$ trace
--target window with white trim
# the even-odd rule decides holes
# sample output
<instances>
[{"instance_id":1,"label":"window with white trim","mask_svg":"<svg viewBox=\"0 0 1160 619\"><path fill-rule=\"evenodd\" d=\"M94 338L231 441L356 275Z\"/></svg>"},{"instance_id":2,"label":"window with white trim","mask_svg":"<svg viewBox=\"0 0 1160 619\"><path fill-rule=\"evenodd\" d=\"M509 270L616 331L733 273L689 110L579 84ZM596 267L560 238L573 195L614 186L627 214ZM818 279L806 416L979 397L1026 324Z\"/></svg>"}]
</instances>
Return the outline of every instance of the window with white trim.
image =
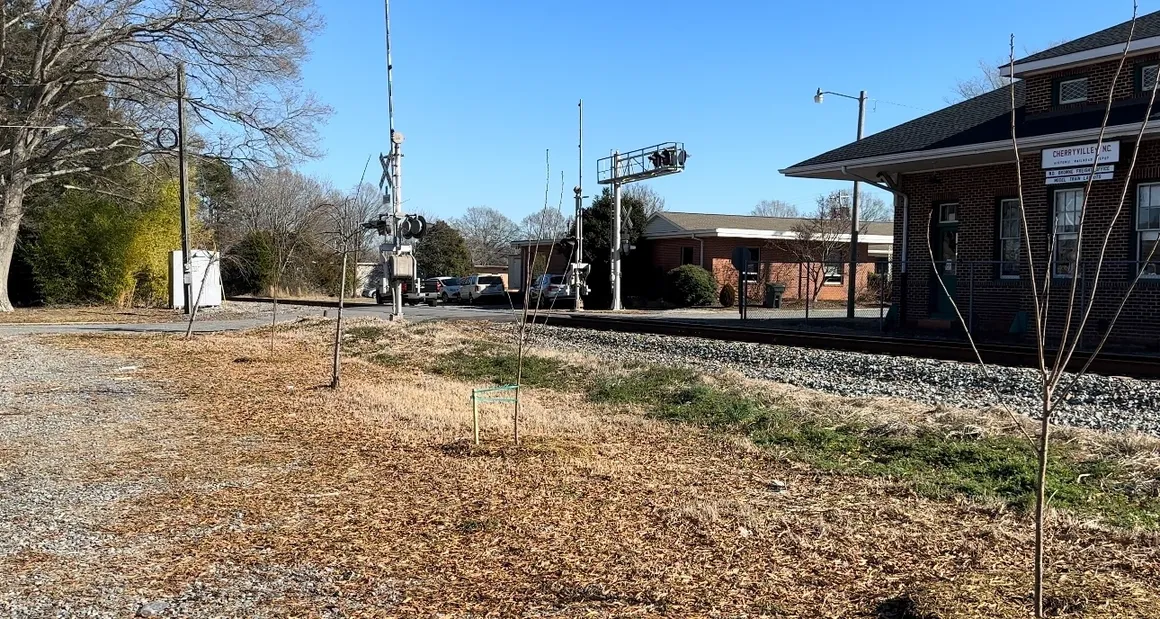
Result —
<instances>
[{"instance_id":1,"label":"window with white trim","mask_svg":"<svg viewBox=\"0 0 1160 619\"><path fill-rule=\"evenodd\" d=\"M1072 277L1075 272L1078 258L1078 234L1080 217L1084 200L1084 189L1058 189L1054 193L1054 204L1053 223L1054 241L1053 272L1056 277Z\"/></svg>"},{"instance_id":2,"label":"window with white trim","mask_svg":"<svg viewBox=\"0 0 1160 619\"><path fill-rule=\"evenodd\" d=\"M999 253L1000 263L999 276L1004 279L1018 279L1020 275L1020 265L1022 221L1019 199L1005 199L1000 202L999 211Z\"/></svg>"},{"instance_id":3,"label":"window with white trim","mask_svg":"<svg viewBox=\"0 0 1160 619\"><path fill-rule=\"evenodd\" d=\"M1088 98L1088 77L1058 81L1058 104L1064 104L1086 102Z\"/></svg>"},{"instance_id":4,"label":"window with white trim","mask_svg":"<svg viewBox=\"0 0 1160 619\"><path fill-rule=\"evenodd\" d=\"M1160 183L1150 183L1138 185L1137 198L1136 229L1137 239L1137 254L1138 266L1143 272L1145 277L1160 277Z\"/></svg>"},{"instance_id":5,"label":"window with white trim","mask_svg":"<svg viewBox=\"0 0 1160 619\"><path fill-rule=\"evenodd\" d=\"M1155 87L1158 71L1160 71L1160 65L1153 64L1141 67L1140 72L1140 86L1141 92L1150 93Z\"/></svg>"},{"instance_id":6,"label":"window with white trim","mask_svg":"<svg viewBox=\"0 0 1160 619\"><path fill-rule=\"evenodd\" d=\"M843 263L827 263L823 265L823 285L840 285L843 281Z\"/></svg>"}]
</instances>

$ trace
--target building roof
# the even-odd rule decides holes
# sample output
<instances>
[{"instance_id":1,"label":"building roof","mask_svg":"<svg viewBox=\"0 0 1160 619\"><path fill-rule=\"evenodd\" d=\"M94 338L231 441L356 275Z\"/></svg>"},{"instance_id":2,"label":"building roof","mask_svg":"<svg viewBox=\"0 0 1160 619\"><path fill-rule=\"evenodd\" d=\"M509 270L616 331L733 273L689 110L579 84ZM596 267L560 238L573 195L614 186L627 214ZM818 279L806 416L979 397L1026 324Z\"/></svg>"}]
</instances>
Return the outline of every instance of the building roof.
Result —
<instances>
[{"instance_id":1,"label":"building roof","mask_svg":"<svg viewBox=\"0 0 1160 619\"><path fill-rule=\"evenodd\" d=\"M1011 108L1011 92L1005 87L972 98L821 154L794 165L789 169L898 153L928 150L949 146L1003 139L1003 130L1010 137L1009 117ZM1024 83L1020 81L1014 83L1017 109L1024 105Z\"/></svg>"},{"instance_id":2,"label":"building roof","mask_svg":"<svg viewBox=\"0 0 1160 619\"><path fill-rule=\"evenodd\" d=\"M1070 54L1088 51L1112 45L1123 45L1128 40L1132 25L1130 20L1089 35L1075 39L1025 57L1015 61L1016 65L1055 58ZM1150 13L1136 18L1135 31L1131 36L1134 41L1150 37L1160 36L1160 11Z\"/></svg>"},{"instance_id":3,"label":"building roof","mask_svg":"<svg viewBox=\"0 0 1160 619\"><path fill-rule=\"evenodd\" d=\"M644 236L648 238L658 238L693 235L725 237L755 238L775 234L792 234L797 227L808 222L809 218L791 217L771 217L743 215L674 212L664 211L653 216L645 227ZM891 243L893 235L893 222L866 222L861 233L878 237L888 237L876 239L875 243Z\"/></svg>"},{"instance_id":4,"label":"building roof","mask_svg":"<svg viewBox=\"0 0 1160 619\"><path fill-rule=\"evenodd\" d=\"M1003 87L902 124L795 164L781 171L789 176L814 176L824 178L845 178L837 172L845 165L875 167L874 158L886 157L901 160L904 154L915 160L940 156L950 152L969 152L976 146L994 147L995 151L1008 151L1011 147L1011 87ZM1028 117L1024 108L1024 81L1016 81L1012 86L1015 90L1015 130L1022 146L1030 148L1048 142L1060 142L1051 137L1067 133L1066 142L1094 138L1102 123L1106 109L1105 105L1094 105L1069 114L1038 114ZM1147 109L1147 98L1138 98L1114 103L1108 117L1108 128L1123 128L1106 132L1107 139L1137 131ZM1160 124L1151 124L1160 118L1160 104L1156 104L1149 119L1149 130L1160 130ZM833 174L814 174L819 170L830 170Z\"/></svg>"}]
</instances>

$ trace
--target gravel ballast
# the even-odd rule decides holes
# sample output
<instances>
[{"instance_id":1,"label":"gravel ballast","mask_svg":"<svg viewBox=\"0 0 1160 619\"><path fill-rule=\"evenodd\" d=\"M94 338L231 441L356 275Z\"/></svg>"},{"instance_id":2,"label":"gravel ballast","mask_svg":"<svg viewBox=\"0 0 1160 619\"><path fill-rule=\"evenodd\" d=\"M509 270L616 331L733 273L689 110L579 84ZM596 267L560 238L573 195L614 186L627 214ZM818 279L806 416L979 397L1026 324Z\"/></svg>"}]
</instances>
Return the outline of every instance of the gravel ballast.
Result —
<instances>
[{"instance_id":1,"label":"gravel ballast","mask_svg":"<svg viewBox=\"0 0 1160 619\"><path fill-rule=\"evenodd\" d=\"M668 365L681 365L707 371L733 370L754 379L766 379L847 397L896 397L933 405L972 409L994 407L1004 402L1016 410L1036 418L1039 405L1037 371L1030 369L989 366L990 379L978 364L905 357L869 354L684 337L589 330L547 325L535 326L534 345L578 352L616 361L640 361ZM1133 430L1160 436L1160 382L1092 375L1081 376L1066 405L1057 411L1055 423L1109 431ZM1070 383L1072 375L1066 375L1062 384ZM511 331L510 326L496 327Z\"/></svg>"}]
</instances>

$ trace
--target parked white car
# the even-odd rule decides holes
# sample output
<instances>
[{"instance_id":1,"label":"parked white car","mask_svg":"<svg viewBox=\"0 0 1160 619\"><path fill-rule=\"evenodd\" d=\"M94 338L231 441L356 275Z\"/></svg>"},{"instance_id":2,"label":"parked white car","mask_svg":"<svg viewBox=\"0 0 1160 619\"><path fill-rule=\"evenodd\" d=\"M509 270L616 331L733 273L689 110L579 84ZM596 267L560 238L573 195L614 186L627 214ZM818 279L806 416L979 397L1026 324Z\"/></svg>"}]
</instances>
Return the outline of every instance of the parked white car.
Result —
<instances>
[{"instance_id":1,"label":"parked white car","mask_svg":"<svg viewBox=\"0 0 1160 619\"><path fill-rule=\"evenodd\" d=\"M572 286L565 282L565 275L540 275L531 285L528 292L528 299L530 303L551 304L572 302L576 299Z\"/></svg>"},{"instance_id":2,"label":"parked white car","mask_svg":"<svg viewBox=\"0 0 1160 619\"><path fill-rule=\"evenodd\" d=\"M498 275L476 274L463 279L457 295L461 300L471 303L497 302L506 299L507 294L502 277Z\"/></svg>"},{"instance_id":3,"label":"parked white car","mask_svg":"<svg viewBox=\"0 0 1160 619\"><path fill-rule=\"evenodd\" d=\"M442 288L439 293L439 300L446 304L452 302L456 302L460 300L460 292L463 283L466 278L448 278L442 282Z\"/></svg>"}]
</instances>

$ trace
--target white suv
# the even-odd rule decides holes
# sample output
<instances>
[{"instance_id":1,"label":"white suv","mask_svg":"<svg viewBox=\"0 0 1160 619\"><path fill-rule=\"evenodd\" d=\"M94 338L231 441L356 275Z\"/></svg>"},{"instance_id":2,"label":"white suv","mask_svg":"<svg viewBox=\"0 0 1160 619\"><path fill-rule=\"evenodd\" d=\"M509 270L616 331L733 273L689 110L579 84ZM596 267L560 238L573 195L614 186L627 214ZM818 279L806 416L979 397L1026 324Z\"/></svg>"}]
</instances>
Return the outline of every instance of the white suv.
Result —
<instances>
[{"instance_id":1,"label":"white suv","mask_svg":"<svg viewBox=\"0 0 1160 619\"><path fill-rule=\"evenodd\" d=\"M460 299L469 303L492 302L503 300L507 295L502 277L498 275L476 274L463 279L458 294Z\"/></svg>"}]
</instances>

